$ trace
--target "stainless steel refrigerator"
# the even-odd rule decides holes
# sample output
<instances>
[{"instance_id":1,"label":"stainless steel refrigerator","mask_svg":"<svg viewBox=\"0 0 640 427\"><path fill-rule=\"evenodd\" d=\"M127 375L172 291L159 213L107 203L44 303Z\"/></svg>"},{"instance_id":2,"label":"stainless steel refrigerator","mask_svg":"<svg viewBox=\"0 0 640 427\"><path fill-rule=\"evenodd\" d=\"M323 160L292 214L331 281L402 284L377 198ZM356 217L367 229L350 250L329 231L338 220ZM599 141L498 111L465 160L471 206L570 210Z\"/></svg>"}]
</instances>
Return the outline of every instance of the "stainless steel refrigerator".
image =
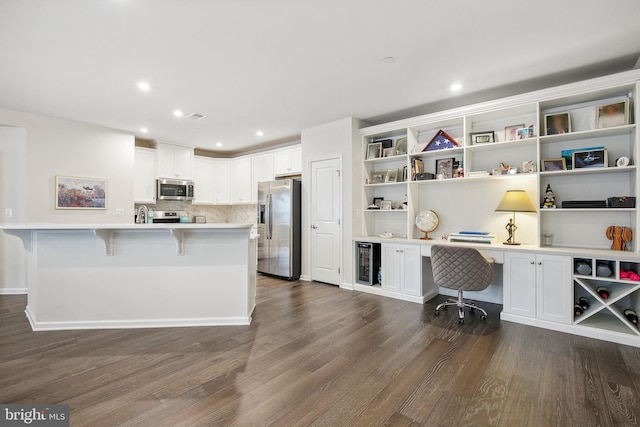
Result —
<instances>
[{"instance_id":1,"label":"stainless steel refrigerator","mask_svg":"<svg viewBox=\"0 0 640 427\"><path fill-rule=\"evenodd\" d=\"M299 279L301 270L301 184L299 180L288 179L258 183L258 272L283 277L293 281Z\"/></svg>"}]
</instances>

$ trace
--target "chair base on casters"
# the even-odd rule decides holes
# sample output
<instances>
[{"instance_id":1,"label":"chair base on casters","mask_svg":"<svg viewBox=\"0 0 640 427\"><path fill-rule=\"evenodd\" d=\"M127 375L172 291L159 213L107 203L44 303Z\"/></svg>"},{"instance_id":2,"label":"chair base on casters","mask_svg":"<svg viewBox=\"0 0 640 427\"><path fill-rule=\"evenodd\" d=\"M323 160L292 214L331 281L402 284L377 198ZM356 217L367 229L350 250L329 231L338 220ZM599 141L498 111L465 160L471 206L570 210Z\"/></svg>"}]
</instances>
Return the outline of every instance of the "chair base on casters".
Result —
<instances>
[{"instance_id":1,"label":"chair base on casters","mask_svg":"<svg viewBox=\"0 0 640 427\"><path fill-rule=\"evenodd\" d=\"M459 316L458 323L462 324L464 323L465 313L464 308L467 307L472 311L476 310L476 309L483 313L480 317L483 321L487 319L487 312L483 309L479 307L473 302L468 302L464 301L463 296L463 291L459 290L458 293L458 299L456 300L449 299L442 303L437 306L434 313L437 317L440 313L441 308L446 310L448 306L454 305L458 307Z\"/></svg>"}]
</instances>

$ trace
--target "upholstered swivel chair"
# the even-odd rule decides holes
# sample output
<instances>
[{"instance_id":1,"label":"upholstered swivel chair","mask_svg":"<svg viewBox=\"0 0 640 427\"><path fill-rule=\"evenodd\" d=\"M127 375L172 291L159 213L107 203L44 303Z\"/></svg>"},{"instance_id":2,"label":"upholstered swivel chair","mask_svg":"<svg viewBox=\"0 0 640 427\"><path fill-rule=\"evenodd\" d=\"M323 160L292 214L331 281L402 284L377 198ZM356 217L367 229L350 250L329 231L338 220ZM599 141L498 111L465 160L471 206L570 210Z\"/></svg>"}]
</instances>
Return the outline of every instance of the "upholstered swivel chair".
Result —
<instances>
[{"instance_id":1,"label":"upholstered swivel chair","mask_svg":"<svg viewBox=\"0 0 640 427\"><path fill-rule=\"evenodd\" d=\"M438 305L435 310L435 315L439 315L441 309L451 305L457 305L459 313L459 324L464 323L465 307L469 307L471 312L477 309L483 313L481 319L486 320L487 312L473 303L464 301L463 296L463 291L480 291L486 289L491 282L493 260L484 258L477 250L473 248L438 245L433 245L431 249L431 263L435 284L442 287L458 291L458 300L448 300Z\"/></svg>"}]
</instances>

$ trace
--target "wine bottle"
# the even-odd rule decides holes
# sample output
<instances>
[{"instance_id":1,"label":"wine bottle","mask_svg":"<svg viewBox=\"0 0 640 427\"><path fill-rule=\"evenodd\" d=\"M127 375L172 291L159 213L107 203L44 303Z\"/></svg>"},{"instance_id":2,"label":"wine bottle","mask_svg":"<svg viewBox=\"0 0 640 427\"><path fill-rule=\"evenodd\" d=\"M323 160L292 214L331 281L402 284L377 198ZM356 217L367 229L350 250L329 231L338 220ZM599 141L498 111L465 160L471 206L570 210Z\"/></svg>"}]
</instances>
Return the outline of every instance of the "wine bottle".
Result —
<instances>
[{"instance_id":1,"label":"wine bottle","mask_svg":"<svg viewBox=\"0 0 640 427\"><path fill-rule=\"evenodd\" d=\"M596 289L596 290L598 294L599 294L601 298L606 299L609 297L609 292L606 287L600 286Z\"/></svg>"},{"instance_id":2,"label":"wine bottle","mask_svg":"<svg viewBox=\"0 0 640 427\"><path fill-rule=\"evenodd\" d=\"M583 311L586 311L590 306L590 304L588 300L584 297L580 297L578 301L578 303L581 307Z\"/></svg>"},{"instance_id":3,"label":"wine bottle","mask_svg":"<svg viewBox=\"0 0 640 427\"><path fill-rule=\"evenodd\" d=\"M576 317L577 317L583 314L583 309L581 305L577 303L574 306L574 313Z\"/></svg>"},{"instance_id":4,"label":"wine bottle","mask_svg":"<svg viewBox=\"0 0 640 427\"><path fill-rule=\"evenodd\" d=\"M623 313L628 320L634 324L638 325L638 317L637 312L631 309L625 309Z\"/></svg>"}]
</instances>

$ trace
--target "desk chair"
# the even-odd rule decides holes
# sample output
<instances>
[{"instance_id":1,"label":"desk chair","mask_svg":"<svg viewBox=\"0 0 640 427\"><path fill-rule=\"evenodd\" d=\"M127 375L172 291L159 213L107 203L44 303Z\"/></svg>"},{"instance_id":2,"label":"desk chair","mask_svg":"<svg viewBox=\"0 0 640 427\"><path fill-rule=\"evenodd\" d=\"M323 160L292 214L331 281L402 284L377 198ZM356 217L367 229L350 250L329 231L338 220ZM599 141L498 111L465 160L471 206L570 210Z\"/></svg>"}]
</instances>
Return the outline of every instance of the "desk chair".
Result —
<instances>
[{"instance_id":1,"label":"desk chair","mask_svg":"<svg viewBox=\"0 0 640 427\"><path fill-rule=\"evenodd\" d=\"M464 308L469 307L471 311L478 310L482 312L481 320L486 320L487 312L473 303L464 301L463 296L463 291L480 291L486 289L491 284L493 259L486 259L474 248L434 245L431 249L431 262L435 285L450 289L458 290L458 300L448 300L438 305L435 310L435 316L439 315L441 307L445 309L450 305L457 305L459 312L459 324L464 323L465 312Z\"/></svg>"}]
</instances>

